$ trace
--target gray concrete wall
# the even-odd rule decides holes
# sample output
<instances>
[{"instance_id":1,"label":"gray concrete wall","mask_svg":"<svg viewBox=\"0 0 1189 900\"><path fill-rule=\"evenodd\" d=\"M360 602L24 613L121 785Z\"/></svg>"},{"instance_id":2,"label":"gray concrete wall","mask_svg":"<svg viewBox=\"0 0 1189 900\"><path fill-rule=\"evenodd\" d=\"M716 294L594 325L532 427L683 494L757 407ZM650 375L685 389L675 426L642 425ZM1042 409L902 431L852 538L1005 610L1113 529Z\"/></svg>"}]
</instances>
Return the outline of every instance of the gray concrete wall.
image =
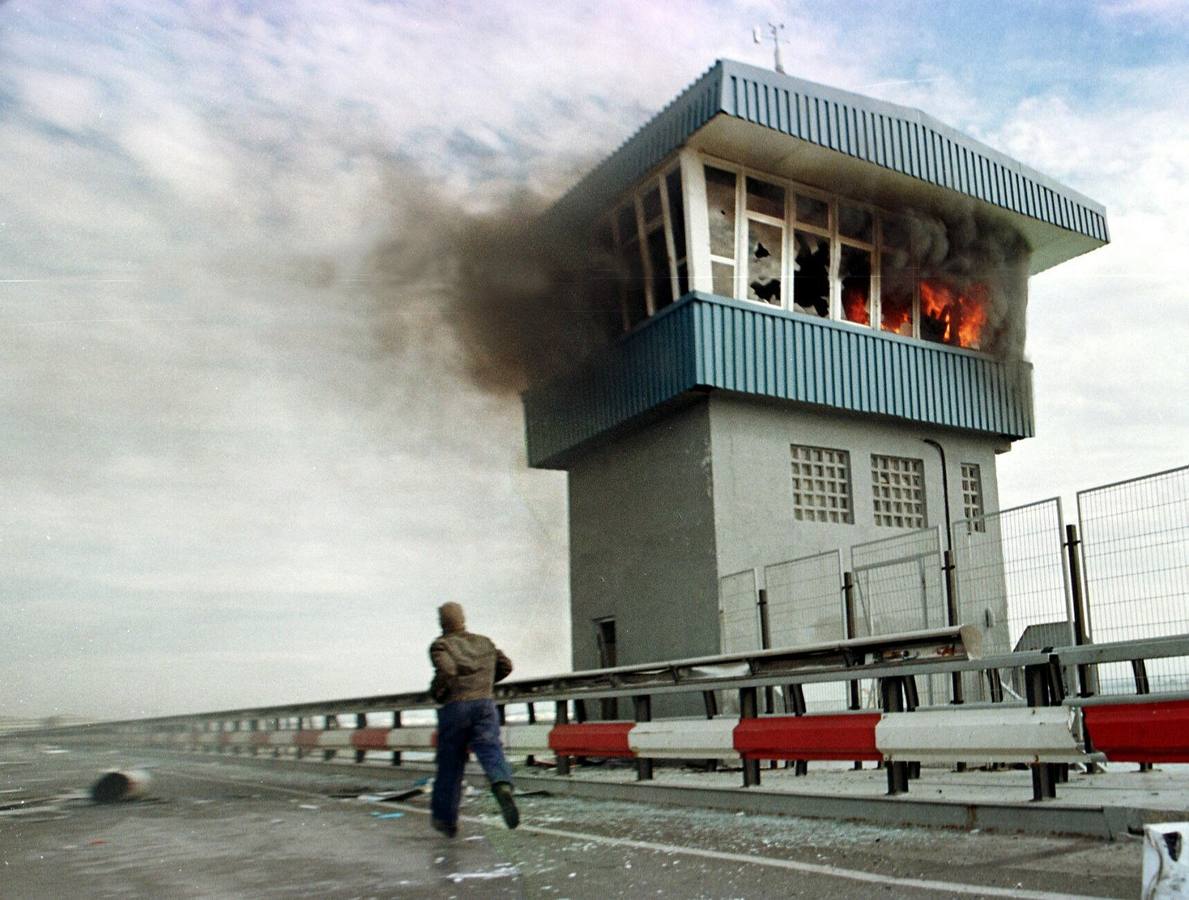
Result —
<instances>
[{"instance_id":1,"label":"gray concrete wall","mask_svg":"<svg viewBox=\"0 0 1189 900\"><path fill-rule=\"evenodd\" d=\"M894 536L898 529L874 525L870 454L884 454L922 459L926 484L926 512L929 526L945 524L940 454L922 439L934 439L945 448L948 473L951 520L962 518L960 468L962 462L980 465L986 511L998 509L995 455L1008 444L995 438L920 427L910 423L828 413L717 393L710 398L711 443L714 463L716 546L719 571L728 573L843 547L845 569L852 545ZM793 444L849 450L855 524L838 524L799 521L794 518L789 446Z\"/></svg>"},{"instance_id":2,"label":"gray concrete wall","mask_svg":"<svg viewBox=\"0 0 1189 900\"><path fill-rule=\"evenodd\" d=\"M572 652L574 669L595 668L599 663L595 620L612 615L616 620L618 663L627 664L714 653L718 651L717 583L708 403L701 401L583 456L568 472L569 501Z\"/></svg>"},{"instance_id":3,"label":"gray concrete wall","mask_svg":"<svg viewBox=\"0 0 1189 900\"><path fill-rule=\"evenodd\" d=\"M996 438L921 427L912 424L818 411L725 394L713 394L710 399L710 421L715 497L716 554L720 575L757 567L762 588L764 566L836 549L840 550L843 571L851 567L850 548L857 544L889 538L907 530L875 525L871 473L871 454L883 454L921 459L925 476L927 526L942 525L941 548L946 546L941 455L922 439L936 440L945 450L949 489L949 520L962 519L961 463L977 463L982 477L984 512L998 509L996 452L1007 449L1007 443ZM847 450L850 455L853 525L804 521L795 519L789 451L791 444ZM1006 608L995 610L996 626L1005 628ZM935 596L941 605L945 602L939 579Z\"/></svg>"}]
</instances>

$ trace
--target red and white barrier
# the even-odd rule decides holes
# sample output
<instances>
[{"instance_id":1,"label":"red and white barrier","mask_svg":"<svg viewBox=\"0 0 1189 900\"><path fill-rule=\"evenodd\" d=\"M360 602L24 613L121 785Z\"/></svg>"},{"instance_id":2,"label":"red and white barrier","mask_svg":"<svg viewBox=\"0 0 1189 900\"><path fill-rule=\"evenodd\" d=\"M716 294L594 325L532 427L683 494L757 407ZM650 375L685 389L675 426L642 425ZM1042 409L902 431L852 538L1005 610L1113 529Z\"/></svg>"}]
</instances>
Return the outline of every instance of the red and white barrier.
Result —
<instances>
[{"instance_id":1,"label":"red and white barrier","mask_svg":"<svg viewBox=\"0 0 1189 900\"><path fill-rule=\"evenodd\" d=\"M1089 737L1095 750L1104 755L1108 761L1151 763L1189 763L1189 700L1151 700L1143 702L1125 702L1083 706L1083 720Z\"/></svg>"},{"instance_id":2,"label":"red and white barrier","mask_svg":"<svg viewBox=\"0 0 1189 900\"><path fill-rule=\"evenodd\" d=\"M506 725L502 729L503 744L510 753L657 759L739 758L753 760L851 760L939 762L1069 762L1089 759L1076 732L1075 710L1063 707L1004 707L998 708L919 710L909 713L854 712L797 716L766 716L757 718L671 719L637 723L631 721ZM1088 707L1086 713L1096 748L1109 759L1167 761L1189 759L1189 701L1174 703ZM199 732L146 736L150 743L201 747L298 748L302 750L432 751L436 745L436 729L428 725L391 728ZM1137 728L1136 721L1179 721L1180 738L1155 728ZM1145 756L1138 756L1137 741L1143 743ZM1163 749L1152 749L1154 739Z\"/></svg>"}]
</instances>

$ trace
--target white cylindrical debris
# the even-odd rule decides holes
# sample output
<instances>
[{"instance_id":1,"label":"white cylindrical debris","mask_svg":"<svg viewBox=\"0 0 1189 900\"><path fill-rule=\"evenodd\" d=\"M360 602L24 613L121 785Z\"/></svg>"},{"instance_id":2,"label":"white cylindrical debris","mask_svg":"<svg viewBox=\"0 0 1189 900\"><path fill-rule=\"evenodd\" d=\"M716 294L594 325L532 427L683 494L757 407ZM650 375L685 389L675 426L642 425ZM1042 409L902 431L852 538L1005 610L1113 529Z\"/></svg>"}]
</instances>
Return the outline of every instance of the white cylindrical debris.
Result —
<instances>
[{"instance_id":1,"label":"white cylindrical debris","mask_svg":"<svg viewBox=\"0 0 1189 900\"><path fill-rule=\"evenodd\" d=\"M1186 853L1186 837L1189 833L1189 822L1145 825L1145 840L1142 864L1142 900L1173 900L1177 898L1189 898L1189 857Z\"/></svg>"},{"instance_id":2,"label":"white cylindrical debris","mask_svg":"<svg viewBox=\"0 0 1189 900\"><path fill-rule=\"evenodd\" d=\"M147 772L140 770L113 770L104 774L91 788L91 798L98 803L110 803L137 799L144 794L151 779Z\"/></svg>"}]
</instances>

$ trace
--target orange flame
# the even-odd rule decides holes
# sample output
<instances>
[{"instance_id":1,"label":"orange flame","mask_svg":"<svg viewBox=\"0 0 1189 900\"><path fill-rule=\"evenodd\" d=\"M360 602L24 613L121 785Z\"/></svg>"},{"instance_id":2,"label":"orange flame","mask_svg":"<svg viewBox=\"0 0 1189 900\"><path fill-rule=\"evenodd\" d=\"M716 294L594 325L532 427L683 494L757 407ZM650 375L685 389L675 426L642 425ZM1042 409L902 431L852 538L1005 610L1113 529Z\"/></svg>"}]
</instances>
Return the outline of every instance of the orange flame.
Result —
<instances>
[{"instance_id":1,"label":"orange flame","mask_svg":"<svg viewBox=\"0 0 1189 900\"><path fill-rule=\"evenodd\" d=\"M907 303L895 304L886 300L881 307L882 322L881 326L883 330L900 334L904 326L911 323L912 309L910 296Z\"/></svg>"},{"instance_id":2,"label":"orange flame","mask_svg":"<svg viewBox=\"0 0 1189 900\"><path fill-rule=\"evenodd\" d=\"M868 296L866 291L860 288L854 287L844 289L842 296L842 303L845 320L864 325L869 324L870 320L868 309Z\"/></svg>"},{"instance_id":3,"label":"orange flame","mask_svg":"<svg viewBox=\"0 0 1189 900\"><path fill-rule=\"evenodd\" d=\"M961 291L951 284L937 280L923 279L920 283L921 309L922 319L930 319L942 342L970 349L979 349L987 321L988 293L986 286L982 284L970 285Z\"/></svg>"}]
</instances>

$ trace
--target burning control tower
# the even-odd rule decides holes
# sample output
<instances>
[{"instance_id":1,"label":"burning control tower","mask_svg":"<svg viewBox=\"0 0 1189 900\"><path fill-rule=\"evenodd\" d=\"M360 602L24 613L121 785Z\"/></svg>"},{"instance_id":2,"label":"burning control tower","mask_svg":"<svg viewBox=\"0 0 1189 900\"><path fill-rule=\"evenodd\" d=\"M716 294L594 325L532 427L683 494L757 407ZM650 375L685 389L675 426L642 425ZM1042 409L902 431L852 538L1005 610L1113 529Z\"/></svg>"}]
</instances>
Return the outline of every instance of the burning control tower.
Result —
<instances>
[{"instance_id":1,"label":"burning control tower","mask_svg":"<svg viewBox=\"0 0 1189 900\"><path fill-rule=\"evenodd\" d=\"M573 666L580 669L721 652L718 587L722 575L998 510L995 456L1034 432L1030 366L1023 360L1027 277L1102 245L1109 239L1102 206L919 112L735 62L720 61L572 189L550 212L552 227L591 234L591 255L615 259L601 288L614 305L616 336L568 373L533 384L524 396L528 463L568 472Z\"/></svg>"}]
</instances>

